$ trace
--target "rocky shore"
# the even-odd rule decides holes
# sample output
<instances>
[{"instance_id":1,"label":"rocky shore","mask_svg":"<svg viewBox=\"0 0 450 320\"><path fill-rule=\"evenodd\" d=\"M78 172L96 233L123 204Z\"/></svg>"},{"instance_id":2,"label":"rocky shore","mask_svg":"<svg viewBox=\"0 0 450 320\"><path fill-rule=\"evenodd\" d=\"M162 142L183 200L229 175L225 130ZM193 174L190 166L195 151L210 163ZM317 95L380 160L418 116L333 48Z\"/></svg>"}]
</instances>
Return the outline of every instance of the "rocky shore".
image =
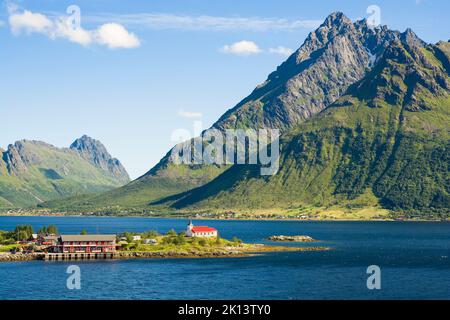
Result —
<instances>
[{"instance_id":1,"label":"rocky shore","mask_svg":"<svg viewBox=\"0 0 450 320\"><path fill-rule=\"evenodd\" d=\"M316 240L309 236L302 235L294 236L275 235L270 237L267 239L271 241L286 242L315 242Z\"/></svg>"},{"instance_id":2,"label":"rocky shore","mask_svg":"<svg viewBox=\"0 0 450 320\"><path fill-rule=\"evenodd\" d=\"M43 260L44 258L44 254L42 253L34 253L28 254L18 253L14 254L6 253L2 253L4 254L0 254L0 262L26 261L39 260Z\"/></svg>"},{"instance_id":3,"label":"rocky shore","mask_svg":"<svg viewBox=\"0 0 450 320\"><path fill-rule=\"evenodd\" d=\"M161 259L166 258L214 258L237 257L242 257L251 256L255 254L286 251L320 251L329 250L329 248L323 247L297 247L271 246L256 244L247 244L236 247L227 247L206 251L195 250L181 251L117 251L115 255L115 259L135 259L139 258L148 259L157 258ZM25 254L21 253L13 254L5 253L0 255L0 262L26 261L39 260L44 260L45 255L43 253Z\"/></svg>"},{"instance_id":4,"label":"rocky shore","mask_svg":"<svg viewBox=\"0 0 450 320\"><path fill-rule=\"evenodd\" d=\"M149 251L144 252L130 251L121 251L117 253L116 257L120 259L139 258L209 258L232 257L242 257L260 253L288 251L320 251L329 250L329 248L323 247L296 247L274 246L256 244L254 245L244 245L240 247L227 247L223 249L216 249L212 251L200 251L196 250L184 251L163 251L165 252L157 251L153 252Z\"/></svg>"},{"instance_id":5,"label":"rocky shore","mask_svg":"<svg viewBox=\"0 0 450 320\"><path fill-rule=\"evenodd\" d=\"M235 251L231 251L199 252L178 252L174 251L162 252L141 252L131 251L129 252L124 251L116 253L116 259L125 259L142 258L146 259L157 258L208 258L229 257L233 256L235 257L244 256L243 252Z\"/></svg>"}]
</instances>

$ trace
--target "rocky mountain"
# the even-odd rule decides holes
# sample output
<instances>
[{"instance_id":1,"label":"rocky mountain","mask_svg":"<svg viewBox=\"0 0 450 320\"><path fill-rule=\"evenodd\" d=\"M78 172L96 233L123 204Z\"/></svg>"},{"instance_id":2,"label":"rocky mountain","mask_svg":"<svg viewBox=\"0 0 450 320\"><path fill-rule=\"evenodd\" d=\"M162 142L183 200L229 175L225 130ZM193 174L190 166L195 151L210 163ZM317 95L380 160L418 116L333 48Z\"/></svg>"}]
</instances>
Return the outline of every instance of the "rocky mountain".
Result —
<instances>
[{"instance_id":1,"label":"rocky mountain","mask_svg":"<svg viewBox=\"0 0 450 320\"><path fill-rule=\"evenodd\" d=\"M310 207L323 208L329 211L356 208L384 208L403 212L409 217L447 217L450 213L450 157L448 151L450 144L450 43L442 42L435 45L425 45L408 29L400 38L392 42L367 76L350 87L345 95L319 114L292 130L283 137L279 173L270 177L260 176L258 166L236 165L206 185L182 194L168 198L154 204L165 204L177 209L194 210L237 211L273 209L301 213L311 213Z\"/></svg>"},{"instance_id":2,"label":"rocky mountain","mask_svg":"<svg viewBox=\"0 0 450 320\"><path fill-rule=\"evenodd\" d=\"M118 160L111 157L104 146L99 142L88 137L84 136L75 141L70 148L57 148L44 142L24 140L18 141L8 146L6 151L1 149L0 170L0 207L30 206L45 201L74 195L105 191L118 187L129 182L128 174Z\"/></svg>"},{"instance_id":3,"label":"rocky mountain","mask_svg":"<svg viewBox=\"0 0 450 320\"><path fill-rule=\"evenodd\" d=\"M124 184L130 181L128 174L118 159L112 157L108 152L104 145L100 141L96 140L85 135L80 138L76 140L71 144L70 149L78 152L82 158L88 161L93 165L105 171L109 172L120 182Z\"/></svg>"},{"instance_id":4,"label":"rocky mountain","mask_svg":"<svg viewBox=\"0 0 450 320\"><path fill-rule=\"evenodd\" d=\"M252 166L191 166L174 164L169 153L152 169L142 177L123 187L94 197L75 199L64 204L81 208L102 208L102 210L138 208L148 208L148 204L169 206L174 209L203 210L210 208L260 208L315 206L331 206L342 197L343 186L351 181L343 172L347 164L365 150L349 148L359 137L366 139L368 129L376 138L371 145L374 160L384 148L392 147L392 151L385 151L384 156L388 162L383 165L370 164L378 168L378 183L382 173L389 173L388 165L395 164L393 151L400 147L399 136L412 133L410 124L420 122L442 134L447 123L448 65L448 44L427 45L410 30L402 33L390 30L385 26L374 28L368 26L365 20L353 22L341 13L332 13L319 28L310 34L299 49L295 52L246 98L223 115L212 127L222 130L233 128L279 128L282 132L281 172L274 177L253 177L257 169ZM395 207L378 193L378 187L364 180L363 187L344 199L351 202L360 195L370 195L371 202L381 206ZM332 167L325 166L335 154ZM262 194L267 196L267 201L261 199ZM304 154L300 150L308 150L308 154ZM347 117L346 126L341 125ZM346 178L338 183L341 176Z\"/></svg>"},{"instance_id":5,"label":"rocky mountain","mask_svg":"<svg viewBox=\"0 0 450 320\"><path fill-rule=\"evenodd\" d=\"M288 129L321 111L340 97L350 85L362 79L371 67L393 40L400 38L400 33L390 30L386 27L376 28L370 28L365 20L359 21L354 23L343 14L339 12L329 15L323 24L315 31L309 34L302 46L272 73L268 77L264 83L260 85L247 97L236 106L227 112L213 126L217 128L258 128L265 127L281 129Z\"/></svg>"}]
</instances>

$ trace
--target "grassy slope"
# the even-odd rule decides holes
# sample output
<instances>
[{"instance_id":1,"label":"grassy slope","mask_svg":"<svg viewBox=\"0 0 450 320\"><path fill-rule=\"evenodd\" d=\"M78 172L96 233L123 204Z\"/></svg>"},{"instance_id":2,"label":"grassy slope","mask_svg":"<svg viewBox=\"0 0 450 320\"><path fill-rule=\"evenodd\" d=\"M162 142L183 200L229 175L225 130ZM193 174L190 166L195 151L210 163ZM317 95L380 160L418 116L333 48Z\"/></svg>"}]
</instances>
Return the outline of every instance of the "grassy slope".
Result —
<instances>
[{"instance_id":1,"label":"grassy slope","mask_svg":"<svg viewBox=\"0 0 450 320\"><path fill-rule=\"evenodd\" d=\"M96 195L87 195L46 202L43 206L49 208L57 208L62 210L79 211L98 211L110 213L123 212L138 212L150 210L149 203L165 197L187 191L207 181L209 181L221 173L226 167L204 166L193 169L183 165L172 165L172 164L154 174L150 174L140 178L122 187L103 193Z\"/></svg>"},{"instance_id":2,"label":"grassy slope","mask_svg":"<svg viewBox=\"0 0 450 320\"><path fill-rule=\"evenodd\" d=\"M261 213L278 211L289 215L307 214L315 216L321 212L327 217L356 218L371 217L388 214L387 210L383 210L380 201L387 207L394 209L408 209L419 206L429 207L437 193L447 194L445 188L445 180L448 175L445 154L448 132L443 126L439 136L430 137L426 130L432 111L417 114L407 112L403 114L409 124L401 127L397 121L400 116L400 107L385 105L380 108L369 108L361 101L357 105L335 108L313 121L284 141L279 174L269 178L260 178L258 166L235 166L210 183L191 192L172 203L172 207L186 211L228 211ZM450 98L439 102L440 107L442 102L450 106ZM435 154L437 159L430 158ZM431 167L432 160L436 163Z\"/></svg>"},{"instance_id":3,"label":"grassy slope","mask_svg":"<svg viewBox=\"0 0 450 320\"><path fill-rule=\"evenodd\" d=\"M427 90L421 90L420 96L429 109L414 112L408 111L403 105L403 99L407 96L408 86L401 77L392 76L391 67L386 70L378 70L386 85L376 89L385 94L397 93L402 97L400 103L390 104L383 100L377 101L377 106L373 107L374 98L370 105L355 96L343 97L340 102L326 110L285 137L282 142L281 166L278 175L264 178L259 176L259 168L255 166L235 166L208 184L176 198L169 199L164 204L186 211L228 211L261 213L279 211L286 214L297 214L302 213L315 215L321 212L331 216L364 217L374 213L384 215L388 212L381 207L398 210L448 213L450 205L448 156L446 152L449 146L450 100L448 93L433 97ZM443 65L428 49L425 55L433 65L443 69ZM390 60L395 70L401 72L407 68ZM419 66L420 71L432 73Z\"/></svg>"},{"instance_id":4,"label":"grassy slope","mask_svg":"<svg viewBox=\"0 0 450 320\"><path fill-rule=\"evenodd\" d=\"M28 167L26 171L21 173L17 176L8 174L5 163L0 166L0 207L25 206L31 206L43 201L79 194L105 191L120 186L116 179L108 173L95 167L85 160L80 157L76 152L65 149L58 149L51 146L29 142L25 142L27 152L34 155L39 160L37 164Z\"/></svg>"}]
</instances>

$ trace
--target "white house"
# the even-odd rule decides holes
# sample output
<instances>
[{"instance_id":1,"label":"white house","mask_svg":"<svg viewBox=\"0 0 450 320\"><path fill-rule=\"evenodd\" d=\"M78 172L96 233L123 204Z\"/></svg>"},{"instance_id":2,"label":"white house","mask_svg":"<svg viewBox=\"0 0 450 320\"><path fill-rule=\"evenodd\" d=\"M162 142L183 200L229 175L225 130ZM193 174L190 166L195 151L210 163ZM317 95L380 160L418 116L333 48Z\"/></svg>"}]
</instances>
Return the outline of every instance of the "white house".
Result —
<instances>
[{"instance_id":1,"label":"white house","mask_svg":"<svg viewBox=\"0 0 450 320\"><path fill-rule=\"evenodd\" d=\"M143 242L145 244L151 244L155 245L157 244L157 240L155 239L144 239Z\"/></svg>"},{"instance_id":2,"label":"white house","mask_svg":"<svg viewBox=\"0 0 450 320\"><path fill-rule=\"evenodd\" d=\"M133 236L132 237L133 241L140 241L141 240L141 236L139 235L135 235Z\"/></svg>"},{"instance_id":3,"label":"white house","mask_svg":"<svg viewBox=\"0 0 450 320\"><path fill-rule=\"evenodd\" d=\"M190 221L187 227L186 234L187 237L193 237L210 238L217 237L218 233L217 229L211 227L205 226L194 226L191 221Z\"/></svg>"}]
</instances>

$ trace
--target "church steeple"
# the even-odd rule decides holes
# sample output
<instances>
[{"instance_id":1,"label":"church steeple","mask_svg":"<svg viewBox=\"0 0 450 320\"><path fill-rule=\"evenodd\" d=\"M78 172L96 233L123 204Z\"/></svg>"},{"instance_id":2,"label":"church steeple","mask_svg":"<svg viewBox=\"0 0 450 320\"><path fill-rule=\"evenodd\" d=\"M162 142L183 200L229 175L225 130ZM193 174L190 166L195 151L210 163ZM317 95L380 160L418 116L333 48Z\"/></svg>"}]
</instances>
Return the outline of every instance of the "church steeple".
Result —
<instances>
[{"instance_id":1,"label":"church steeple","mask_svg":"<svg viewBox=\"0 0 450 320\"><path fill-rule=\"evenodd\" d=\"M189 224L187 226L187 230L190 231L192 230L194 226L191 219L190 221L189 219Z\"/></svg>"}]
</instances>

